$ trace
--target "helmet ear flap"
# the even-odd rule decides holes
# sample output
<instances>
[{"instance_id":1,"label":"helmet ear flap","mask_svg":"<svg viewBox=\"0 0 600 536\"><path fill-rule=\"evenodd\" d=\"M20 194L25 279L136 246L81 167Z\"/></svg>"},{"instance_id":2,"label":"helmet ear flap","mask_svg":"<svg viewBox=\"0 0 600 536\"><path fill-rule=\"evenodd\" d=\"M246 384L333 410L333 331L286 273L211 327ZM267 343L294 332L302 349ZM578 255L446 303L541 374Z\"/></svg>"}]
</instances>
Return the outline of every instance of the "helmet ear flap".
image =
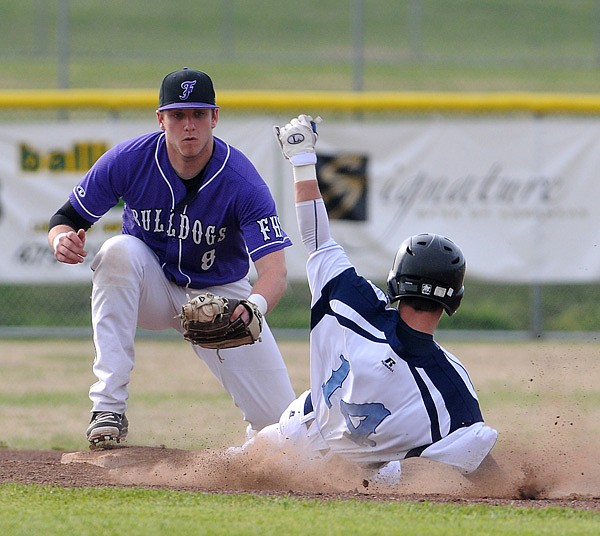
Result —
<instances>
[{"instance_id":1,"label":"helmet ear flap","mask_svg":"<svg viewBox=\"0 0 600 536\"><path fill-rule=\"evenodd\" d=\"M404 257L414 257L414 253L411 248L411 237L402 243L396 252L393 263L388 275L387 284L387 294L389 302L392 303L398 300L401 296L401 283L399 275L400 265L405 264Z\"/></svg>"},{"instance_id":2,"label":"helmet ear flap","mask_svg":"<svg viewBox=\"0 0 600 536\"><path fill-rule=\"evenodd\" d=\"M443 306L448 316L452 316L458 309L461 303L462 299L464 295L464 285L453 297L449 299L447 305Z\"/></svg>"},{"instance_id":3,"label":"helmet ear flap","mask_svg":"<svg viewBox=\"0 0 600 536\"><path fill-rule=\"evenodd\" d=\"M399 283L395 276L394 272L390 272L388 277L387 286L387 296L390 304L396 302L400 298L399 291Z\"/></svg>"}]
</instances>

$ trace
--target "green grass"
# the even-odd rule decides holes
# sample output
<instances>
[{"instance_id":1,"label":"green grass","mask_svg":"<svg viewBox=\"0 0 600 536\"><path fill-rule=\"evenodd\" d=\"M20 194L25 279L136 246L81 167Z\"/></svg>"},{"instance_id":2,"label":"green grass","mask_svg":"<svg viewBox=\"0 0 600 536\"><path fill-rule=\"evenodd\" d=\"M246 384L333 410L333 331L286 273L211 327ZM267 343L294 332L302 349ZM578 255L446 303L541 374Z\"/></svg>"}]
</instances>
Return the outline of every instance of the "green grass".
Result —
<instances>
[{"instance_id":1,"label":"green grass","mask_svg":"<svg viewBox=\"0 0 600 536\"><path fill-rule=\"evenodd\" d=\"M217 494L138 487L79 489L20 484L0 483L0 534L117 534L121 535L186 534L337 534L520 535L547 535L596 534L600 526L600 512L553 507L530 508L522 501L518 506L466 503L459 492L451 503L428 502L426 493L418 503L405 493L391 497L344 494L342 498L255 495L245 492ZM511 451L517 444L524 463L534 461L545 467L538 477L551 497L562 484L550 467L568 460L596 459L593 445L586 446L598 431L599 391L596 381L598 347L549 342L520 344L451 343L449 349L462 357L479 389L483 409L502 436L496 452L500 462L517 461ZM2 371L0 375L0 420L4 425L0 448L21 449L86 450L84 432L89 414L87 391L91 378L92 344L88 341L1 341ZM130 444L201 451L237 444L245 429L239 412L214 378L183 342L142 341L137 344L138 358L130 386ZM308 383L306 344L287 341L280 343L297 393ZM561 498L584 488L580 478L592 484L587 493L597 492L592 465L590 476L574 476L562 485ZM188 467L174 465L171 469L174 482ZM219 467L198 464L199 474L219 471Z\"/></svg>"},{"instance_id":2,"label":"green grass","mask_svg":"<svg viewBox=\"0 0 600 536\"><path fill-rule=\"evenodd\" d=\"M356 534L361 536L386 534L463 536L467 534L506 535L571 535L592 534L599 529L600 515L596 512L557 508L520 509L500 506L464 505L384 501L299 499L285 496L269 497L246 494L227 495L140 489L70 489L33 485L29 486L6 484L0 486L0 533L13 536L39 533L46 535L83 534L124 535L205 534L236 535L244 534L277 535L326 534L330 536Z\"/></svg>"},{"instance_id":3,"label":"green grass","mask_svg":"<svg viewBox=\"0 0 600 536\"><path fill-rule=\"evenodd\" d=\"M187 64L211 72L219 89L352 89L354 84L353 2L340 3L336 0L275 0L203 2L180 0L174 10L169 3L153 3L151 10L142 0L128 2L81 0L70 3L68 32L69 80L70 87L156 87L163 74ZM364 2L362 39L363 49L363 90L551 90L597 92L600 88L597 72L600 59L600 46L597 35L599 11L595 0L484 0L426 0L399 2L392 0L371 0ZM59 36L66 33L57 23L59 2L6 1L0 21L0 65L3 74L0 87L17 89L57 87Z\"/></svg>"}]
</instances>

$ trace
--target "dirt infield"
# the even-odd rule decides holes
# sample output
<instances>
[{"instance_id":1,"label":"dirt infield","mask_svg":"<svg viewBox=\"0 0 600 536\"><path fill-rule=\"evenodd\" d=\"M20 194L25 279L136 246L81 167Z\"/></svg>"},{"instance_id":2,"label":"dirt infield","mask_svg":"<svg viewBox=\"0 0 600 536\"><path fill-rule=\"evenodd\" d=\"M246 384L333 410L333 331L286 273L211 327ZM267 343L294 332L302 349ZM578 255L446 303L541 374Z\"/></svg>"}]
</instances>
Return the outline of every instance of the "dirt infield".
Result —
<instances>
[{"instance_id":1,"label":"dirt infield","mask_svg":"<svg viewBox=\"0 0 600 536\"><path fill-rule=\"evenodd\" d=\"M7 402L0 407L0 420L6 425L0 444L0 481L68 486L136 486L223 493L248 492L264 494L289 494L303 497L464 502L526 506L560 506L600 511L600 458L598 454L600 428L600 345L555 343L518 344L449 343L445 345L465 362L477 387L487 421L499 430L499 440L493 452L507 476L503 482L488 482L478 488L449 467L418 459L405 460L401 484L393 488L364 486L362 478L346 465L313 466L295 464L292 456L278 460L266 451L231 457L225 448L235 443L242 425L229 431L219 420L238 422L239 416L226 397L214 399L220 388L203 379L204 392L193 393L193 416L169 405L169 419L157 409L174 399L188 404L187 383L197 390L196 364L173 368L168 375L160 365L162 359L172 359L173 347L144 342L139 350L155 354L149 363L139 359L139 382L133 386L138 396L130 417L131 430L128 446L110 451L89 452L81 438L85 423L79 415L70 414L73 399L81 401L81 415L88 411L85 393L77 381L64 379L74 366L73 355L84 351L71 345L68 351L49 344L28 346L21 358L18 345L2 349L3 373L0 377L0 392ZM48 423L51 429L60 423L79 448L15 448L11 446ZM305 347L286 343L281 348L290 360L290 370L297 392L306 382ZM147 413L163 426L172 420L178 423L165 428L174 440L170 443L149 435L145 426ZM45 384L46 397L64 398L63 411L49 411L44 396L38 406L28 398L42 391ZM186 443L197 428L199 436L217 438L208 447L196 448ZM180 390L155 402L148 397L162 386L171 390L175 384ZM48 374L56 374L57 380L49 387ZM200 414L213 419L208 424L198 420ZM201 399L209 400L211 411L202 405ZM88 382L87 371L81 384Z\"/></svg>"},{"instance_id":2,"label":"dirt infield","mask_svg":"<svg viewBox=\"0 0 600 536\"><path fill-rule=\"evenodd\" d=\"M549 497L543 488L544 476L531 473L512 483L512 487L499 494L492 486L488 491L471 489L466 481L452 472L439 467L404 467L403 483L397 488L373 487L351 481L348 475L336 474L336 468L326 472L303 468L301 474L279 470L265 471L265 466L254 461L248 466L248 460L234 460L220 452L198 452L152 447L127 447L106 453L92 452L63 453L56 451L0 450L0 482L76 487L133 486L197 492L222 493L247 492L264 495L285 495L306 498L329 499L344 499L421 501L468 504L484 504L526 507L560 507L600 511L600 497L575 493L560 497ZM431 488L431 478L440 479L433 487L438 489L436 493L422 491L427 487Z\"/></svg>"}]
</instances>

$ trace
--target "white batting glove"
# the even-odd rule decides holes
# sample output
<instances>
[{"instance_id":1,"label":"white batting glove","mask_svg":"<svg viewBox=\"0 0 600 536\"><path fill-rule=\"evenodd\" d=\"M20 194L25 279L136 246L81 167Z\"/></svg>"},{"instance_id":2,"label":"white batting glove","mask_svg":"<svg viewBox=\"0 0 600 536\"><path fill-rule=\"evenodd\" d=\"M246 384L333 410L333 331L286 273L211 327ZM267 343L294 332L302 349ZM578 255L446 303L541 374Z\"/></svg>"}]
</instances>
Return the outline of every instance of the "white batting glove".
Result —
<instances>
[{"instance_id":1,"label":"white batting glove","mask_svg":"<svg viewBox=\"0 0 600 536\"><path fill-rule=\"evenodd\" d=\"M317 161L315 150L315 146L318 136L316 125L322 120L319 116L315 119L308 115L301 114L282 127L274 126L274 132L279 143L283 154L295 167L300 166L315 165Z\"/></svg>"}]
</instances>

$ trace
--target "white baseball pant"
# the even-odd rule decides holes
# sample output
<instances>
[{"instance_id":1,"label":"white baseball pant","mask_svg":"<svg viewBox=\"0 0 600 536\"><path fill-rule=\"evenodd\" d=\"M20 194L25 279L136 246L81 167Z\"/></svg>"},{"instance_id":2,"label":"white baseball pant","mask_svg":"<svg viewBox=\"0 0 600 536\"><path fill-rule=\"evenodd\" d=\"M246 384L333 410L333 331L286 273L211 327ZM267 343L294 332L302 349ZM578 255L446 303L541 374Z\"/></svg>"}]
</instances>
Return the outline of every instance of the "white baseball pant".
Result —
<instances>
[{"instance_id":1,"label":"white baseball pant","mask_svg":"<svg viewBox=\"0 0 600 536\"><path fill-rule=\"evenodd\" d=\"M178 315L189 296L207 291L228 297L247 298L251 289L248 279L221 286L214 286L199 290L187 289L170 282L165 276L154 253L140 239L127 235L120 235L106 240L93 262L92 320L96 353L93 369L98 381L91 386L89 394L93 406L91 411L107 411L123 413L127 410L128 386L135 359L134 341L137 327L152 330L176 329L182 331ZM236 348L220 350L221 360L216 351L192 345L194 352L202 359L232 397L252 429L258 430L279 420L281 414L295 397L284 361L268 325L264 321L261 342Z\"/></svg>"}]
</instances>

